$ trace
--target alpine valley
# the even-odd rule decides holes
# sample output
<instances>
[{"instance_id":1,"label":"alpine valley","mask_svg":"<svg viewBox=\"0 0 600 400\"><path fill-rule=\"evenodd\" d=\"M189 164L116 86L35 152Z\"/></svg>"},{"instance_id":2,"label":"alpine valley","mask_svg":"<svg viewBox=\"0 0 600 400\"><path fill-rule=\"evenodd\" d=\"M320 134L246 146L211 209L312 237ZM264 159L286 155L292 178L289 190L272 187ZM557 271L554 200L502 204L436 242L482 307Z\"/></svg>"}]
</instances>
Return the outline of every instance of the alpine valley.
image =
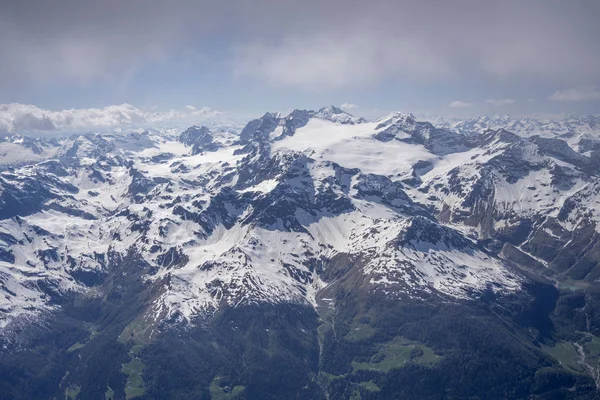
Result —
<instances>
[{"instance_id":1,"label":"alpine valley","mask_svg":"<svg viewBox=\"0 0 600 400\"><path fill-rule=\"evenodd\" d=\"M268 113L239 130L193 126L184 131L163 129L117 133L92 133L52 139L10 135L0 141L0 399L409 399L413 400L506 399L600 399L600 116L538 120L496 116L459 120L422 121L409 114L395 113L374 122L355 117L333 106L316 111L295 110L288 115Z\"/></svg>"}]
</instances>

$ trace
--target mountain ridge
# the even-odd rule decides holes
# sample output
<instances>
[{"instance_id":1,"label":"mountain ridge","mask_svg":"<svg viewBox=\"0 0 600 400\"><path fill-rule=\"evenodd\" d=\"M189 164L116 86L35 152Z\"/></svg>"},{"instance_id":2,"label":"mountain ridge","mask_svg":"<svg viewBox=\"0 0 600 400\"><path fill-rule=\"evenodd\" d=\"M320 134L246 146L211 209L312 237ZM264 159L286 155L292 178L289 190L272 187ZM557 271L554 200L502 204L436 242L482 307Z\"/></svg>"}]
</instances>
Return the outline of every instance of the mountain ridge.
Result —
<instances>
[{"instance_id":1,"label":"mountain ridge","mask_svg":"<svg viewBox=\"0 0 600 400\"><path fill-rule=\"evenodd\" d=\"M22 330L31 325L72 324L83 338L86 324L103 328L99 339L87 338L91 350L96 340L126 346L119 358L160 362L138 351L136 346L153 351L171 336L188 331L211 335L227 315L238 315L231 324L246 324L235 310L283 310L280 315L257 312L256 318L287 318L288 311L318 331L289 333L302 344L320 348L319 365L303 365L309 376L321 368L340 377L350 361L331 361L339 342L349 346L343 354L361 359L351 340L338 337L337 329L348 329L386 332L373 346L395 339L402 322L386 314L384 304L401 314L421 309L433 313L452 306L481 318L497 318L517 330L529 348L553 335L547 323L563 284L587 291L600 275L600 177L595 171L595 153L579 152L559 137L522 136L502 129L463 133L397 112L372 123L331 106L317 111L294 110L288 116L270 112L251 122L238 134L195 125L182 132L81 135L64 139L50 159L8 167L0 173L0 339L8 349L28 341ZM388 327L359 322L392 319ZM403 334L424 340L429 336L408 330ZM416 326L427 323L414 316L405 317ZM431 338L429 343L441 352L443 345ZM535 365L553 366L542 357ZM62 379L75 386L77 377ZM586 331L596 332L593 322ZM149 375L141 381L152 384Z\"/></svg>"}]
</instances>

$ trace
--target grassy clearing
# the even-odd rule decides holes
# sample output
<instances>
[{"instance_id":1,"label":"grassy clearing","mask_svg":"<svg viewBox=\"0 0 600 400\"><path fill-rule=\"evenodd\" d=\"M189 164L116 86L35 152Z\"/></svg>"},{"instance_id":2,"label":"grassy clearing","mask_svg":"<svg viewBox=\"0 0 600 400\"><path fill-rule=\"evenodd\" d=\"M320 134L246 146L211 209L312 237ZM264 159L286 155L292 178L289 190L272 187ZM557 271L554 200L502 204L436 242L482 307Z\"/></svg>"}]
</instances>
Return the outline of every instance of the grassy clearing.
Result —
<instances>
[{"instance_id":1,"label":"grassy clearing","mask_svg":"<svg viewBox=\"0 0 600 400\"><path fill-rule=\"evenodd\" d=\"M119 336L118 341L122 343L131 343L135 346L144 346L150 343L152 338L153 330L153 324L147 321L142 317L135 320L125 328Z\"/></svg>"},{"instance_id":2,"label":"grassy clearing","mask_svg":"<svg viewBox=\"0 0 600 400\"><path fill-rule=\"evenodd\" d=\"M212 380L210 387L211 400L230 400L234 399L244 391L246 387L239 385L232 388L226 387L221 387L220 384L222 378L217 376Z\"/></svg>"},{"instance_id":3,"label":"grassy clearing","mask_svg":"<svg viewBox=\"0 0 600 400\"><path fill-rule=\"evenodd\" d=\"M356 342L370 338L376 333L376 329L369 325L365 324L358 324L357 326L353 327L350 331L345 337L345 339L351 342Z\"/></svg>"},{"instance_id":4,"label":"grassy clearing","mask_svg":"<svg viewBox=\"0 0 600 400\"><path fill-rule=\"evenodd\" d=\"M71 400L76 400L80 392L80 387L77 385L70 385L67 389L65 393L66 399Z\"/></svg>"},{"instance_id":5,"label":"grassy clearing","mask_svg":"<svg viewBox=\"0 0 600 400\"><path fill-rule=\"evenodd\" d=\"M362 312L355 316L351 324L349 331L344 338L346 340L350 342L357 342L369 339L376 334L377 330L374 326L377 316L373 309L363 310Z\"/></svg>"},{"instance_id":6,"label":"grassy clearing","mask_svg":"<svg viewBox=\"0 0 600 400\"><path fill-rule=\"evenodd\" d=\"M153 324L149 322L143 317L139 317L126 327L119 336L118 341L122 343L131 345L129 352L132 361L122 365L122 372L128 376L125 390L127 399L130 399L141 396L145 393L146 389L143 377L144 364L138 356L145 346L151 343L153 332Z\"/></svg>"},{"instance_id":7,"label":"grassy clearing","mask_svg":"<svg viewBox=\"0 0 600 400\"><path fill-rule=\"evenodd\" d=\"M354 373L361 370L371 370L380 371L386 373L393 369L402 367L405 363L410 362L432 367L436 365L442 358L442 356L436 355L432 349L418 342L412 341L397 335L392 341L381 344L376 354L367 362L352 361L353 372L348 374L340 375L335 375L322 371L319 372L318 378L322 387L327 388L335 381L339 379L345 380ZM372 392L378 392L381 390L374 381L370 380L369 381L357 382L354 384ZM355 390L351 398L356 399L360 399L360 390Z\"/></svg>"},{"instance_id":8,"label":"grassy clearing","mask_svg":"<svg viewBox=\"0 0 600 400\"><path fill-rule=\"evenodd\" d=\"M142 377L144 366L143 362L138 357L134 357L129 363L123 365L121 371L128 376L125 388L126 396L127 399L131 399L140 396L144 394L146 389L145 388L144 381Z\"/></svg>"},{"instance_id":9,"label":"grassy clearing","mask_svg":"<svg viewBox=\"0 0 600 400\"><path fill-rule=\"evenodd\" d=\"M595 358L596 360L600 359L600 338L594 336L590 336L582 342L583 347L586 354L586 359L590 360Z\"/></svg>"},{"instance_id":10,"label":"grassy clearing","mask_svg":"<svg viewBox=\"0 0 600 400\"><path fill-rule=\"evenodd\" d=\"M90 333L90 338L92 338L96 336L99 332L97 331L97 327L93 325L90 325L88 329Z\"/></svg>"},{"instance_id":11,"label":"grassy clearing","mask_svg":"<svg viewBox=\"0 0 600 400\"><path fill-rule=\"evenodd\" d=\"M323 388L330 388L330 386L334 381L339 379L343 380L347 379L349 374L339 375L334 375L326 372L320 371L318 378L320 383ZM354 383L355 387L360 386L366 389L371 392L378 392L381 390L376 383L371 380L370 381L360 382ZM355 390L351 398L360 399L360 391Z\"/></svg>"},{"instance_id":12,"label":"grassy clearing","mask_svg":"<svg viewBox=\"0 0 600 400\"><path fill-rule=\"evenodd\" d=\"M105 400L115 400L114 397L114 390L109 386L106 391L105 394Z\"/></svg>"},{"instance_id":13,"label":"grassy clearing","mask_svg":"<svg viewBox=\"0 0 600 400\"><path fill-rule=\"evenodd\" d=\"M81 348L82 348L98 333L95 326L90 326L88 329L90 333L90 336L86 339L84 343L78 342L75 343L67 349L67 352L70 353L76 351Z\"/></svg>"},{"instance_id":14,"label":"grassy clearing","mask_svg":"<svg viewBox=\"0 0 600 400\"><path fill-rule=\"evenodd\" d=\"M393 341L382 344L378 352L373 356L369 362L360 362L352 361L353 370L376 370L384 372L388 372L392 369L400 367L407 362L414 362L422 365L433 366L437 364L441 358L441 356L436 355L432 349L420 343L408 340L402 337L398 336Z\"/></svg>"},{"instance_id":15,"label":"grassy clearing","mask_svg":"<svg viewBox=\"0 0 600 400\"><path fill-rule=\"evenodd\" d=\"M368 390L372 392L379 392L380 390L380 389L373 381L370 381L366 382L361 382L360 385L364 387Z\"/></svg>"},{"instance_id":16,"label":"grassy clearing","mask_svg":"<svg viewBox=\"0 0 600 400\"><path fill-rule=\"evenodd\" d=\"M585 369L577 362L579 359L579 355L573 343L569 342L561 342L552 347L545 346L544 349L548 354L554 358L564 367L574 372L579 373L586 373Z\"/></svg>"},{"instance_id":17,"label":"grassy clearing","mask_svg":"<svg viewBox=\"0 0 600 400\"><path fill-rule=\"evenodd\" d=\"M596 370L600 367L600 338L589 334L589 333L579 332L586 337L576 342L561 342L557 343L553 346L543 346L542 349L549 355L558 361L562 367L574 373L592 375L586 365ZM581 346L585 355L585 365L581 362L582 359L577 349L577 345Z\"/></svg>"},{"instance_id":18,"label":"grassy clearing","mask_svg":"<svg viewBox=\"0 0 600 400\"><path fill-rule=\"evenodd\" d=\"M71 353L85 346L85 344L78 342L77 342L71 346L67 349L67 352Z\"/></svg>"}]
</instances>

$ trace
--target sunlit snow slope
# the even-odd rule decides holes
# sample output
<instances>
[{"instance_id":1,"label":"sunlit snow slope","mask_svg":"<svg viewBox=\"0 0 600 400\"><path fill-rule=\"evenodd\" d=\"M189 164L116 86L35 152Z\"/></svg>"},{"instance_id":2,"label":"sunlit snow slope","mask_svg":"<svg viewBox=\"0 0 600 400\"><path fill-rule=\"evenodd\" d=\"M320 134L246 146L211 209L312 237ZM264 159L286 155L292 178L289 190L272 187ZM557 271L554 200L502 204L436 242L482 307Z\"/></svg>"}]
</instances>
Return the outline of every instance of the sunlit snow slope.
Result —
<instances>
[{"instance_id":1,"label":"sunlit snow slope","mask_svg":"<svg viewBox=\"0 0 600 400\"><path fill-rule=\"evenodd\" d=\"M23 165L7 166L0 175L0 328L58 310L62 299L74 296L103 296L103 286L137 275L149 289L145 316L150 319L191 322L208 316L221 307L264 302L293 302L316 307L322 292L337 281L328 271L333 260L345 259L354 289L378 292L390 297L469 299L491 291L500 295L519 290L526 279L521 270L546 270L546 275L595 280L600 258L600 178L599 150L576 151L560 138L531 135L523 137L501 129L467 133L453 126L439 127L399 112L372 123L330 107L315 111L296 110L287 116L269 113L249 123L240 133L222 131L215 133L203 127L192 127L182 133L169 132L84 135L41 145ZM0 145L18 146L18 138Z\"/></svg>"}]
</instances>

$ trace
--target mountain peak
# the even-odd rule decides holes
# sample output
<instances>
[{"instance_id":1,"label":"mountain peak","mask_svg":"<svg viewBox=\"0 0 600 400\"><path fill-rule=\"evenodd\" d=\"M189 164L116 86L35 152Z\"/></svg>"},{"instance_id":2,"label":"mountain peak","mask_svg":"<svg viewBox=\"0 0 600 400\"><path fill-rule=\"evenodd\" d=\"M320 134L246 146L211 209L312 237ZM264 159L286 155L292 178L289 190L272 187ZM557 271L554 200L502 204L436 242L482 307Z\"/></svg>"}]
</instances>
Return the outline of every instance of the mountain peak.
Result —
<instances>
[{"instance_id":1,"label":"mountain peak","mask_svg":"<svg viewBox=\"0 0 600 400\"><path fill-rule=\"evenodd\" d=\"M267 112L259 119L278 119L282 117L281 113L279 112Z\"/></svg>"},{"instance_id":2,"label":"mountain peak","mask_svg":"<svg viewBox=\"0 0 600 400\"><path fill-rule=\"evenodd\" d=\"M313 117L330 121L342 124L348 124L352 125L366 122L365 118L356 117L351 114L340 109L332 105L333 106L324 107L317 111L312 113Z\"/></svg>"},{"instance_id":3,"label":"mountain peak","mask_svg":"<svg viewBox=\"0 0 600 400\"><path fill-rule=\"evenodd\" d=\"M399 124L404 125L408 124L413 125L416 121L416 117L411 113L406 113L397 111L389 114L388 115L377 120L378 124L376 130L394 124Z\"/></svg>"},{"instance_id":4,"label":"mountain peak","mask_svg":"<svg viewBox=\"0 0 600 400\"><path fill-rule=\"evenodd\" d=\"M562 130L551 138L521 134L522 125L508 125L487 132L472 124L473 136L398 112L369 124L332 105L316 111L294 110L287 115L268 113L248 123L239 137L202 126L163 132L89 134L60 139L57 144L24 138L0 143L0 155L40 161L0 170L0 367L9 372L0 382L3 391L33 399L29 386L51 390L34 398L128 397L130 389L147 390L145 397L234 398L347 398L354 393L373 399L437 397L431 386L459 398L486 397L485 389L459 391L470 376L450 366L475 362L491 373L483 381L497 398L505 398L511 384L519 382L520 393L546 398L545 385L555 396L577 394L579 383L594 397L593 376L585 380L586 367L570 372L553 359L552 345L570 349L569 364L576 367L586 353L595 369L597 358L593 350L600 324L594 313L600 286L600 208L599 143L588 136L585 146L569 147ZM409 380L422 380L425 390L389 391ZM304 376L297 388L276 392L279 382L294 382ZM429 377L457 383L457 387L432 385ZM503 369L498 369L497 352L507 355ZM444 343L448 331L460 336ZM545 129L562 129L567 125L558 123ZM558 393L555 376L564 387Z\"/></svg>"},{"instance_id":5,"label":"mountain peak","mask_svg":"<svg viewBox=\"0 0 600 400\"><path fill-rule=\"evenodd\" d=\"M325 113L340 114L345 113L344 111L337 107L333 105L331 105L329 106L323 107L319 110L317 111L320 113Z\"/></svg>"},{"instance_id":6,"label":"mountain peak","mask_svg":"<svg viewBox=\"0 0 600 400\"><path fill-rule=\"evenodd\" d=\"M192 148L192 153L193 155L201 153L204 151L216 151L220 146L214 142L211 130L205 126L199 126L195 125L188 128L179 136L179 141L185 145Z\"/></svg>"}]
</instances>

